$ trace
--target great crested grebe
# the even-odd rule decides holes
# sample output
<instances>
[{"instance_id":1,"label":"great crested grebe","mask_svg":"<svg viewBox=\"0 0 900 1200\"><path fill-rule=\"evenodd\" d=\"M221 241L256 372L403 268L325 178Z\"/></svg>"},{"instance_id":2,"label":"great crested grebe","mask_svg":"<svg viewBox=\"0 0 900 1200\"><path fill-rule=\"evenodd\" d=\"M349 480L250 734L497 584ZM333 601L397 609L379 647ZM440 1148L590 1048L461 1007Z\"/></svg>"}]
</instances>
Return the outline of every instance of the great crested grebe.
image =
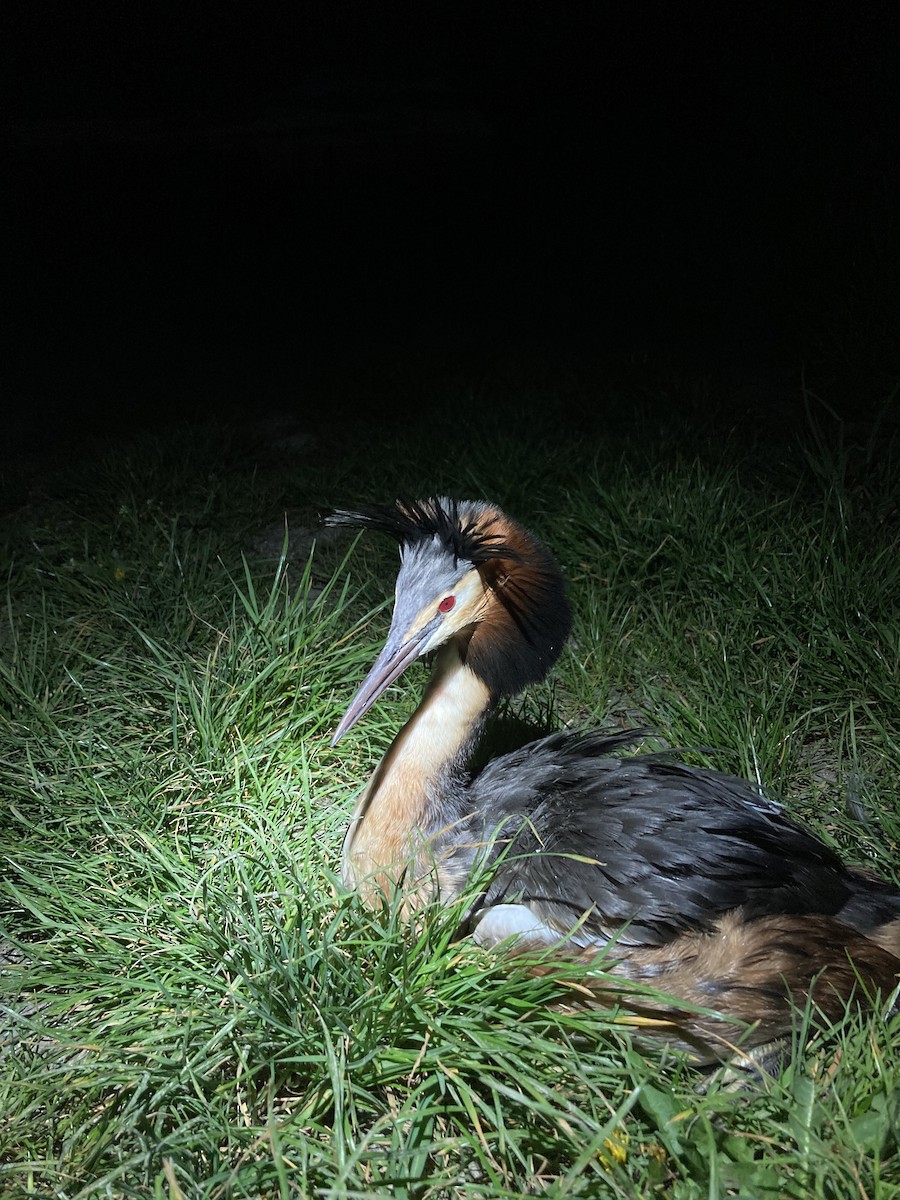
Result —
<instances>
[{"instance_id":1,"label":"great crested grebe","mask_svg":"<svg viewBox=\"0 0 900 1200\"><path fill-rule=\"evenodd\" d=\"M559 656L571 624L561 573L551 553L539 540L490 503L435 498L378 508L334 512L328 524L381 530L399 541L401 557L392 622L385 646L351 702L332 740L335 745L413 661L437 651L422 702L394 739L359 798L343 847L342 879L371 898L398 885L412 906L436 894L448 902L459 895L473 871L486 869L488 882L469 914L467 929L483 946L505 942L514 952L555 947L562 958L602 958L602 970L674 996L687 1007L665 1009L670 1040L707 1062L724 1057L736 1038L745 1051L783 1037L810 991L825 1018L837 1017L853 994L891 993L900 972L900 890L845 863L828 847L743 780L652 755L616 753L646 733L551 733L472 772L469 765L486 717L497 703L545 677ZM609 1004L609 978L597 990L597 1002ZM623 1002L640 1011L641 996Z\"/></svg>"}]
</instances>

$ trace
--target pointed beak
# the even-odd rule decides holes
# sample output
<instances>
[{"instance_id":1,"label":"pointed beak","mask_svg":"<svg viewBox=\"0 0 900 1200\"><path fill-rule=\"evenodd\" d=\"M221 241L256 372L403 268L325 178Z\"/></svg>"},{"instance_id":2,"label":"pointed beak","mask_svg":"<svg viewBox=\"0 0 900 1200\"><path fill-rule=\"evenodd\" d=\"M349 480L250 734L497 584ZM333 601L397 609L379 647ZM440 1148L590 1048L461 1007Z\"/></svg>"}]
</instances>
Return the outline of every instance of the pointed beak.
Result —
<instances>
[{"instance_id":1,"label":"pointed beak","mask_svg":"<svg viewBox=\"0 0 900 1200\"><path fill-rule=\"evenodd\" d=\"M420 655L420 647L434 627L434 622L429 622L404 642L392 627L383 649L355 695L332 737L331 745L335 746L339 741L368 711L382 694L406 669Z\"/></svg>"}]
</instances>

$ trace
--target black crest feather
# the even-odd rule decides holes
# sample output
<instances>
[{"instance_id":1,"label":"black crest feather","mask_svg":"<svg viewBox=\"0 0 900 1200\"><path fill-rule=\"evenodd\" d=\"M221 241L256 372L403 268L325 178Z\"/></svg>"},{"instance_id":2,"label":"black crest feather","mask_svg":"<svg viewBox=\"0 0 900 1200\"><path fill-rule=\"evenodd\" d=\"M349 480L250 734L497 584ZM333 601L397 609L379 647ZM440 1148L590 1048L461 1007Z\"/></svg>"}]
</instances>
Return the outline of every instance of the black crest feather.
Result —
<instances>
[{"instance_id":1,"label":"black crest feather","mask_svg":"<svg viewBox=\"0 0 900 1200\"><path fill-rule=\"evenodd\" d=\"M477 502L455 500L443 497L434 497L422 500L396 500L393 505L364 507L356 510L335 510L326 520L326 525L372 529L390 535L402 546L410 546L437 537L456 560L468 561L477 566L500 558L517 559L519 554L498 534L491 532L480 523L480 518L491 511L488 506Z\"/></svg>"}]
</instances>

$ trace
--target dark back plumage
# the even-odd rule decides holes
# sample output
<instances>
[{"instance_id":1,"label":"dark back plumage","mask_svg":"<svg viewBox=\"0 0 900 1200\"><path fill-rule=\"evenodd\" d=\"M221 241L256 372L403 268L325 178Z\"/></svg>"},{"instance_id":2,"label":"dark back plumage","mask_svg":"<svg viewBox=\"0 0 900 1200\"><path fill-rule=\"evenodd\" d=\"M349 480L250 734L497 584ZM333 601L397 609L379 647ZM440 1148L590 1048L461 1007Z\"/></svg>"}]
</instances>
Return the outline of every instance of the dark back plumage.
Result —
<instances>
[{"instance_id":1,"label":"dark back plumage","mask_svg":"<svg viewBox=\"0 0 900 1200\"><path fill-rule=\"evenodd\" d=\"M883 921L900 918L900 893L885 884L862 879L819 839L790 819L779 805L751 792L747 782L723 773L688 766L668 756L652 754L620 755L644 730L614 735L556 733L492 761L471 783L468 796L492 859L503 858L484 903L524 903L561 928L583 920L585 932L602 939L618 935L623 945L663 945L690 931L710 931L724 914L739 908L745 921L776 915L822 914L837 917L865 935ZM861 890L872 902L859 910L856 902Z\"/></svg>"}]
</instances>

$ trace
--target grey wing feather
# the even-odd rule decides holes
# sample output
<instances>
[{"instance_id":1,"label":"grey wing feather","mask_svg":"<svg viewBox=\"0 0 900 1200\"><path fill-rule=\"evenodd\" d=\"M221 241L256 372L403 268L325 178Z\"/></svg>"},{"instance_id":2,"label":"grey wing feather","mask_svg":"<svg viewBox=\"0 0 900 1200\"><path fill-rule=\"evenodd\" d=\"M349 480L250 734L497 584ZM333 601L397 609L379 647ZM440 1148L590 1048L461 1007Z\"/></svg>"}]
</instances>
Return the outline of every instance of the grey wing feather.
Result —
<instances>
[{"instance_id":1,"label":"grey wing feather","mask_svg":"<svg viewBox=\"0 0 900 1200\"><path fill-rule=\"evenodd\" d=\"M853 876L832 851L740 779L644 755L624 758L611 755L629 736L555 734L491 762L470 784L470 799L481 820L486 856L497 868L483 904L525 903L550 925L565 933L581 920L585 934L606 939L616 933L625 944L660 945L686 931L710 929L722 914L740 907L746 919L773 913L838 913L854 893Z\"/></svg>"}]
</instances>

